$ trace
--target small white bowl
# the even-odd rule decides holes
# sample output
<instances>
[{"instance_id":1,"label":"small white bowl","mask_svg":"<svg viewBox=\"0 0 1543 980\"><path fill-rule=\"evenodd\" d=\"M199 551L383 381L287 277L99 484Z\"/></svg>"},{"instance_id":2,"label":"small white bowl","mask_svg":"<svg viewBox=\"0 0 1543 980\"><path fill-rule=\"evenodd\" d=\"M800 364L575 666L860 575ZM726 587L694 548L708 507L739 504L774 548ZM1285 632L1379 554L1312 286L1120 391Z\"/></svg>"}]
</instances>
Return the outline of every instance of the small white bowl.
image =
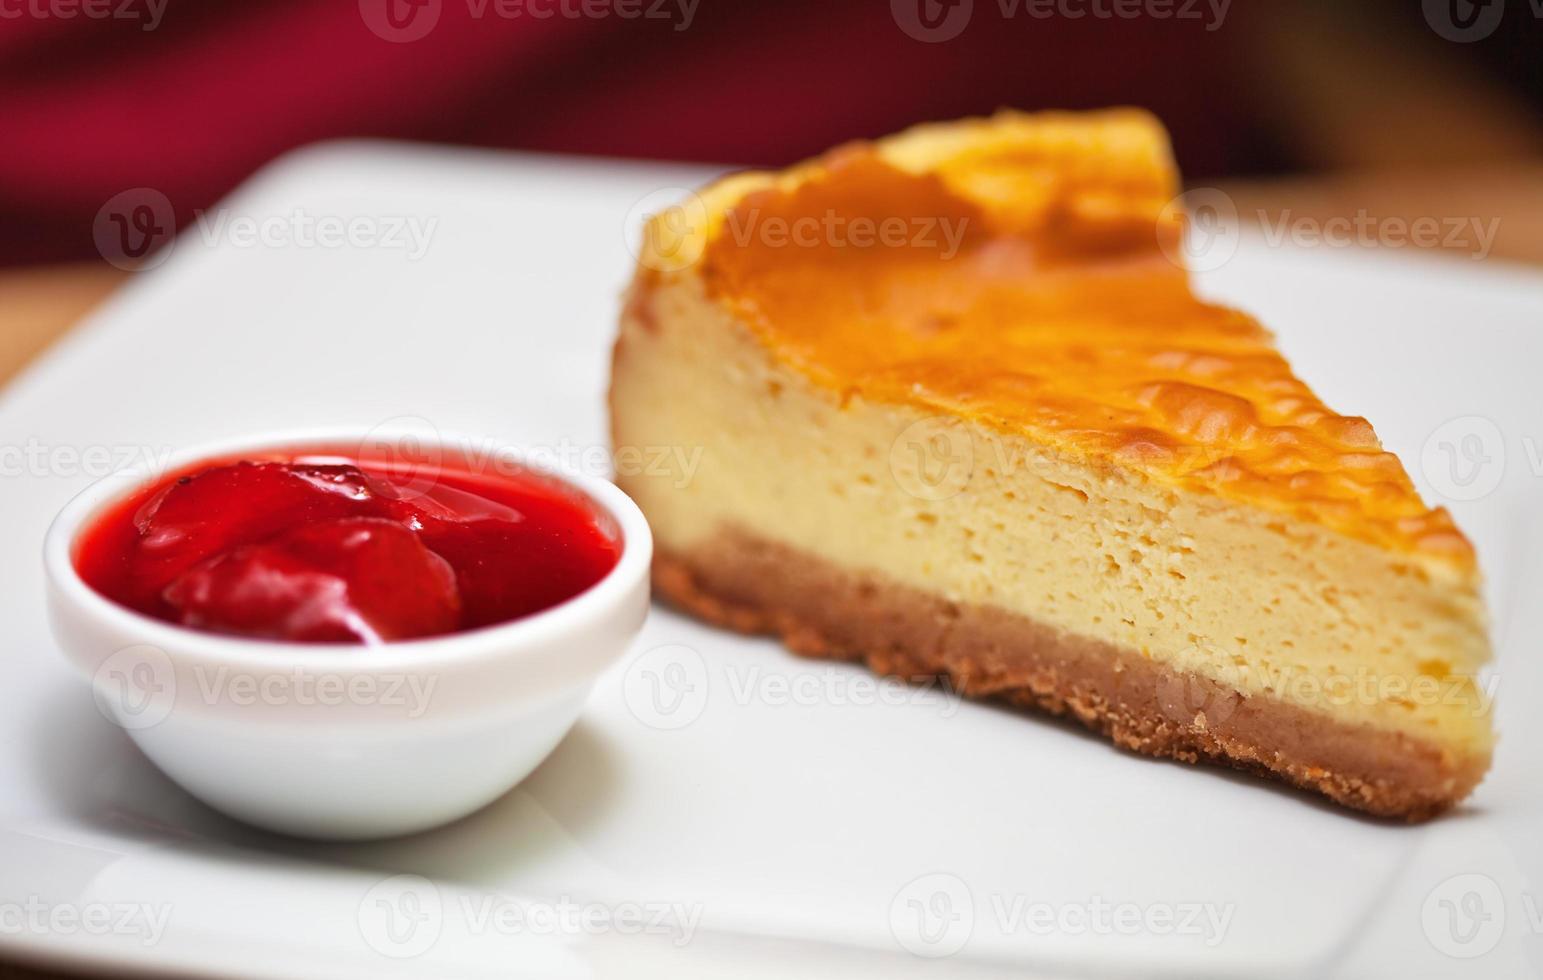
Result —
<instances>
[{"instance_id":1,"label":"small white bowl","mask_svg":"<svg viewBox=\"0 0 1543 980\"><path fill-rule=\"evenodd\" d=\"M407 834L452 821L491 802L532 772L574 725L595 679L625 651L647 615L652 537L636 505L610 482L522 456L519 464L578 492L614 523L623 542L619 562L598 584L552 608L513 622L450 635L375 646L283 643L216 635L162 622L120 606L93 590L78 575L73 561L82 529L117 501L159 478L200 461L289 450L313 454L381 443L381 431L305 431L201 446L169 459L164 470L136 467L105 478L81 493L62 510L47 533L44 549L49 614L55 637L68 658L92 680L98 704L164 772L194 795L231 816L282 833L322 839L365 839ZM471 440L440 436L435 449L447 462L470 461Z\"/></svg>"}]
</instances>

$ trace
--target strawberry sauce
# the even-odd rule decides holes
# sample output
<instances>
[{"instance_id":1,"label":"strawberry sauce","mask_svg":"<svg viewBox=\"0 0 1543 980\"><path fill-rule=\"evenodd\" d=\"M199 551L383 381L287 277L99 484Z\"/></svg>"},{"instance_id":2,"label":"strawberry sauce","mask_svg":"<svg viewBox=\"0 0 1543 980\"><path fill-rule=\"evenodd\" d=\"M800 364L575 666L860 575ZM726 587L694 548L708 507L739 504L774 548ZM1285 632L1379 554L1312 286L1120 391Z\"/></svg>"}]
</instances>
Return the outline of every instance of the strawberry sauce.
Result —
<instances>
[{"instance_id":1,"label":"strawberry sauce","mask_svg":"<svg viewBox=\"0 0 1543 980\"><path fill-rule=\"evenodd\" d=\"M307 455L222 460L194 466L137 492L99 517L81 536L75 564L85 582L107 598L146 615L199 630L273 640L373 644L453 633L514 620L559 604L593 586L617 564L621 548L620 533L587 499L559 482L519 468L488 475L439 465L395 465L345 456Z\"/></svg>"}]
</instances>

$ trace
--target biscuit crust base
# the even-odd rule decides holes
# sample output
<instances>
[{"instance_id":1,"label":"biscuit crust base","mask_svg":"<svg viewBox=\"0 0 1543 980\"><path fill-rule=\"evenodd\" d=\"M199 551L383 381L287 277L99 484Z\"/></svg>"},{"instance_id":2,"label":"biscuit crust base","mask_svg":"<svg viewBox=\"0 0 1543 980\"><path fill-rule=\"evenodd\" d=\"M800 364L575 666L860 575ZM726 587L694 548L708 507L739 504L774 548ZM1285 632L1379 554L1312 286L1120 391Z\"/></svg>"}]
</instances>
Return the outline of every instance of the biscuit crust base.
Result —
<instances>
[{"instance_id":1,"label":"biscuit crust base","mask_svg":"<svg viewBox=\"0 0 1543 980\"><path fill-rule=\"evenodd\" d=\"M800 656L862 662L877 673L909 680L938 676L969 697L994 699L1074 720L1137 754L1234 767L1318 793L1344 806L1378 816L1417 821L1428 819L1463 799L1489 767L1487 758L1457 757L1444 747L1397 732L1342 724L1323 713L1263 696L1250 696L1199 675L1176 672L1131 650L1070 634L996 607L964 605L869 574L851 571L790 547L729 529L686 554L660 548L654 566L655 590L675 605L707 621L745 633L775 635Z\"/></svg>"}]
</instances>

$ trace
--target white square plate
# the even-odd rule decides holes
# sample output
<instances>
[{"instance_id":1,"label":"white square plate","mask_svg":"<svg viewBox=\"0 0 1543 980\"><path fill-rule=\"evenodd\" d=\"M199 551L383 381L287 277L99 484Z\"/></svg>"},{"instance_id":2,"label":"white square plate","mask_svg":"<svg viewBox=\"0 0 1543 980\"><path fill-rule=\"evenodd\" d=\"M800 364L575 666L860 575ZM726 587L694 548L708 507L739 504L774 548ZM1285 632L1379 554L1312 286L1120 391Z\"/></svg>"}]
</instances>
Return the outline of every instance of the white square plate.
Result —
<instances>
[{"instance_id":1,"label":"white square plate","mask_svg":"<svg viewBox=\"0 0 1543 980\"><path fill-rule=\"evenodd\" d=\"M1539 966L1540 775L1529 748L1539 743L1543 623L1543 393L1543 277L1501 266L1333 249L1289 250L1246 238L1235 259L1200 279L1204 291L1261 315L1304 376L1338 409L1368 415L1432 500L1499 485L1478 499L1447 501L1480 550L1495 619L1502 741L1492 774L1461 812L1418 828L1368 821L1252 778L1133 757L1058 723L873 684L858 670L795 659L770 642L732 637L658 608L630 659L606 677L576 730L526 783L474 818L416 838L366 845L313 845L266 835L222 819L167 782L102 715L54 648L43 619L38 549L52 513L90 478L81 451L158 452L207 438L314 424L370 425L403 416L590 461L604 444L608 351L641 203L702 181L704 170L368 144L335 144L300 152L271 167L178 240L167 263L139 278L7 391L0 405L4 516L12 532L0 562L6 665L0 689L0 954L113 965L114 970L261 976L868 976L1113 975L1513 976ZM401 218L397 244L322 247L294 233L306 219ZM664 724L636 699L642 690L693 698ZM651 684L662 646L680 647L675 689ZM280 242L242 244L241 219L272 222ZM658 928L621 928L634 902ZM410 229L428 237L416 256Z\"/></svg>"}]
</instances>

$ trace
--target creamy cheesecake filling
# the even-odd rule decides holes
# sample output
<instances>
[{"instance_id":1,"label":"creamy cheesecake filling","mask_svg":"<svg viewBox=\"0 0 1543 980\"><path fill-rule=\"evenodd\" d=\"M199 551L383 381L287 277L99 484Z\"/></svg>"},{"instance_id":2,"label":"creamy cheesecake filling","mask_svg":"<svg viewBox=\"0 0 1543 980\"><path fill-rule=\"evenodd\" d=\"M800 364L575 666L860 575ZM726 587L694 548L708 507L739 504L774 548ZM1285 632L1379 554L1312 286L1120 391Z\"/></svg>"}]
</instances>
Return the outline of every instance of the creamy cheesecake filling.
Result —
<instances>
[{"instance_id":1,"label":"creamy cheesecake filling","mask_svg":"<svg viewBox=\"0 0 1543 980\"><path fill-rule=\"evenodd\" d=\"M628 478L624 485L646 511L662 547L687 552L728 526L765 536L842 567L872 570L898 583L961 603L1016 611L1061 630L1139 652L1141 656L1254 695L1266 695L1340 720L1446 743L1479 757L1489 752L1488 694L1473 682L1487 655L1481 608L1473 592L1434 580L1420 561L1308 522L1167 486L1127 469L1091 465L989 427L838 394L781 364L690 277L639 287L625 318L612 397L618 447L669 447L695 467Z\"/></svg>"},{"instance_id":2,"label":"creamy cheesecake filling","mask_svg":"<svg viewBox=\"0 0 1543 980\"><path fill-rule=\"evenodd\" d=\"M1209 761L1270 776L1373 814L1415 821L1432 817L1465 797L1484 775L1489 759L1394 731L1360 726L1266 697L1246 697L1225 685L1145 659L1139 653L1048 627L1020 613L947 601L936 594L902 587L878 573L839 567L770 539L728 527L688 552L656 552L654 582L659 595L705 620L744 632L777 634L794 651L805 656L861 660L879 674L925 683L941 674L952 691L975 698L991 698L1073 719L1137 753L1188 762Z\"/></svg>"}]
</instances>

